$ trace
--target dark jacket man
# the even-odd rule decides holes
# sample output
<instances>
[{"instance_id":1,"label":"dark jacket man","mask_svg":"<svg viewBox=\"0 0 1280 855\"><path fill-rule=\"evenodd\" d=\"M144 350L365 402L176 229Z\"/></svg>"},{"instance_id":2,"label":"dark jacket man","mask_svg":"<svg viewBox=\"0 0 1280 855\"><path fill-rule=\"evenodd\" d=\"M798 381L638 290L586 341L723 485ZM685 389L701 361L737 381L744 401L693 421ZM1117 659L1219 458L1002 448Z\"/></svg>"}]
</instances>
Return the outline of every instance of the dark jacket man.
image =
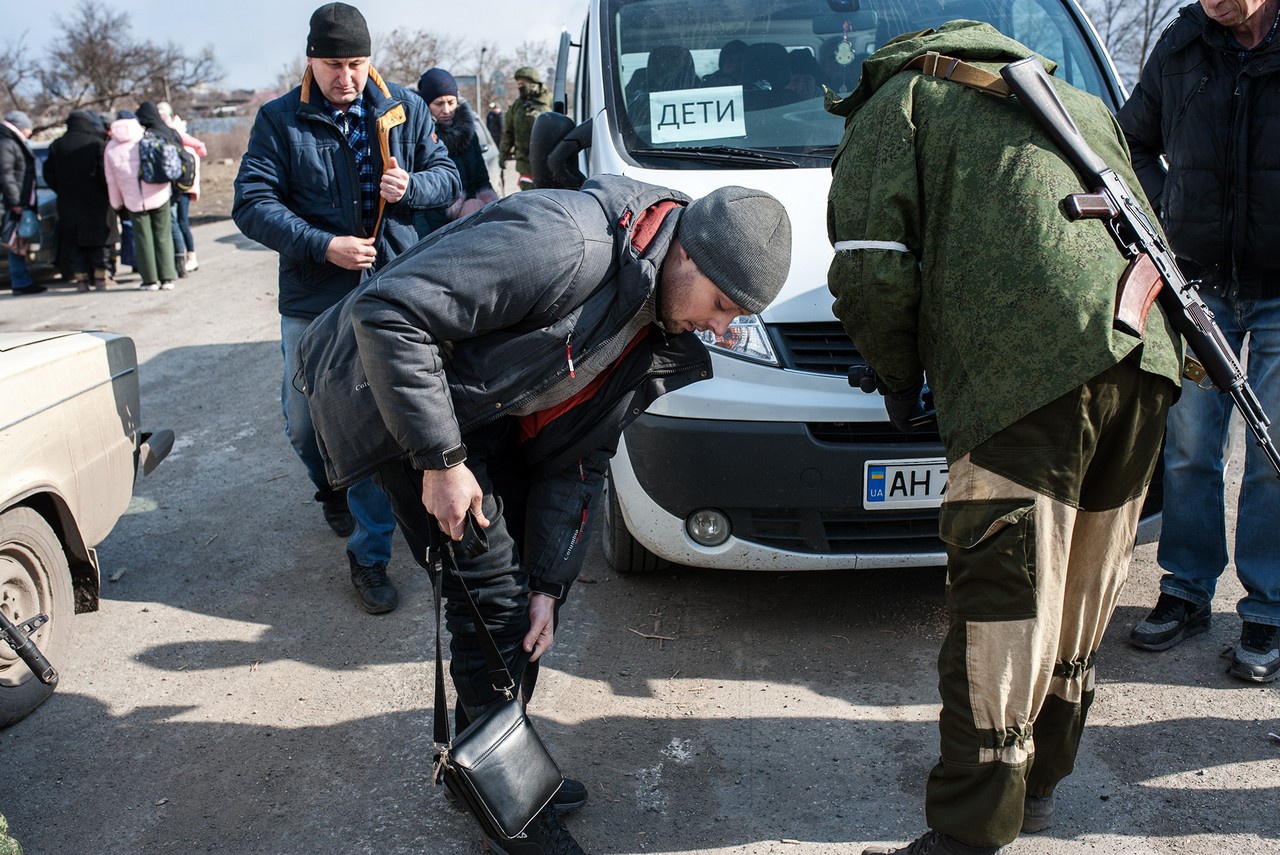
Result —
<instances>
[{"instance_id":1,"label":"dark jacket man","mask_svg":"<svg viewBox=\"0 0 1280 855\"><path fill-rule=\"evenodd\" d=\"M58 260L65 279L80 278L93 274L100 285L105 285L107 277L107 249L119 239L117 218L110 206L106 184L103 156L106 145L105 133L100 119L90 111L76 110L68 115L66 133L51 144L43 169L45 181L57 194L58 224Z\"/></svg>"},{"instance_id":2,"label":"dark jacket man","mask_svg":"<svg viewBox=\"0 0 1280 855\"><path fill-rule=\"evenodd\" d=\"M308 68L300 87L262 107L256 118L249 145L237 175L233 219L245 235L279 252L279 308L281 315L311 319L338 301L373 271L387 264L417 241L413 210L451 204L459 191L458 175L443 144L437 139L428 109L416 94L396 84L386 82L371 68L363 96L371 106L370 134L374 141L375 173L381 173L391 157L411 174L408 191L398 203L378 203L378 222L374 230L377 260L369 272L346 270L325 262L325 250L334 235L368 236L361 222L358 177L336 153L345 146L341 131L321 105L322 97Z\"/></svg>"},{"instance_id":3,"label":"dark jacket man","mask_svg":"<svg viewBox=\"0 0 1280 855\"><path fill-rule=\"evenodd\" d=\"M1227 29L1209 20L1198 2L1182 8L1145 63L1139 83L1117 116L1132 152L1134 168L1189 278L1199 278L1226 295L1280 297L1280 140L1280 39L1272 38L1255 48L1247 62L1241 62L1241 49ZM1161 155L1168 155L1168 173L1161 163Z\"/></svg>"},{"instance_id":4,"label":"dark jacket man","mask_svg":"<svg viewBox=\"0 0 1280 855\"><path fill-rule=\"evenodd\" d=\"M780 290L790 265L790 223L780 204L766 193L725 187L686 207L688 196L621 177L600 175L578 191L536 191L509 196L432 233L315 322L301 340L303 373L322 452L334 484L376 473L415 557L421 561L438 527L458 540L468 511L488 530L489 550L481 556L458 558L463 573L526 700L532 689L533 664L553 642L555 614L582 565L608 462L624 427L661 394L710 376L710 359L693 329L723 331L736 315L761 312ZM468 610L455 580L443 580L460 726L496 699ZM500 850L516 855L553 850L539 847L563 830L553 811L530 829L528 841L502 841Z\"/></svg>"},{"instance_id":5,"label":"dark jacket man","mask_svg":"<svg viewBox=\"0 0 1280 855\"><path fill-rule=\"evenodd\" d=\"M1145 63L1138 84L1117 117L1133 152L1133 164L1187 277L1201 279L1201 296L1215 316L1227 342L1242 358L1263 409L1275 420L1280 409L1280 24L1279 0L1204 0L1182 8ZM1229 673L1242 680L1265 683L1280 679L1280 570L1275 533L1280 524L1280 485L1265 454L1254 443L1246 443L1233 550L1228 554L1225 475L1232 400L1216 391L1189 386L1169 417L1165 446L1163 528L1156 559L1164 573L1155 607L1129 634L1132 645L1160 652L1209 629L1217 583L1231 562L1246 595L1235 606L1242 623L1240 639L1232 652Z\"/></svg>"}]
</instances>

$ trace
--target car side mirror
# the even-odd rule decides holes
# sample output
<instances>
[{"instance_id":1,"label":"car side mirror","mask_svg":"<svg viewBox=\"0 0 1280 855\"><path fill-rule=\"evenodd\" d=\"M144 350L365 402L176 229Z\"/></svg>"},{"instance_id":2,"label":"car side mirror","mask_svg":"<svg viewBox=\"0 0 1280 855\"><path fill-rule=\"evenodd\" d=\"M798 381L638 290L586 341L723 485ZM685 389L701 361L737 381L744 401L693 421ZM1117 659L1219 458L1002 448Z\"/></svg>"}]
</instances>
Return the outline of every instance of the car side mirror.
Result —
<instances>
[{"instance_id":1,"label":"car side mirror","mask_svg":"<svg viewBox=\"0 0 1280 855\"><path fill-rule=\"evenodd\" d=\"M578 155L591 145L592 119L575 126L573 120L564 114L553 112L544 112L537 116L532 129L530 139L530 159L534 186L541 189L579 189L586 179L577 162Z\"/></svg>"}]
</instances>

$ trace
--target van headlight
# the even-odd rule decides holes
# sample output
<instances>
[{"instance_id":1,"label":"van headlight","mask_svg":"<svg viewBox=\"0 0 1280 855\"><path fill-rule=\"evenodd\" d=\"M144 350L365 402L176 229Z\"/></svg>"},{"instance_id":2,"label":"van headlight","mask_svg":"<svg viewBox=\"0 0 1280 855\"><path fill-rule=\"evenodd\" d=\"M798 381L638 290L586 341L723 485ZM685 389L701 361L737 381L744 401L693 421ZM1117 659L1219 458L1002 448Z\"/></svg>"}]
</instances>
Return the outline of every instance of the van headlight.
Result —
<instances>
[{"instance_id":1,"label":"van headlight","mask_svg":"<svg viewBox=\"0 0 1280 855\"><path fill-rule=\"evenodd\" d=\"M709 330L696 333L707 346L716 348L735 356L767 364L778 365L779 363L766 332L765 325L757 315L742 315L730 323L723 336L717 336L715 332Z\"/></svg>"}]
</instances>

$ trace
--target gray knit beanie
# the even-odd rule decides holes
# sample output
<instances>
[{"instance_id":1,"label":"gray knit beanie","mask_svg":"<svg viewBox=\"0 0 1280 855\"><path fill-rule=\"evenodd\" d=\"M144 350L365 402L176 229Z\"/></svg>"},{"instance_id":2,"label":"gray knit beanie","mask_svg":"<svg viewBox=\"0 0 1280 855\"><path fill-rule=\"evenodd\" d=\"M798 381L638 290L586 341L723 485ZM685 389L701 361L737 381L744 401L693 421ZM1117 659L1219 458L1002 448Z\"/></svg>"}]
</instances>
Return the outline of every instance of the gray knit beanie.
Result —
<instances>
[{"instance_id":1,"label":"gray knit beanie","mask_svg":"<svg viewBox=\"0 0 1280 855\"><path fill-rule=\"evenodd\" d=\"M32 121L26 113L19 110L14 110L4 114L4 120L19 130L31 130L33 127Z\"/></svg>"},{"instance_id":2,"label":"gray knit beanie","mask_svg":"<svg viewBox=\"0 0 1280 855\"><path fill-rule=\"evenodd\" d=\"M371 39L365 18L359 10L347 3L333 2L317 8L311 17L306 53L308 57L325 58L340 58L367 57L371 55Z\"/></svg>"},{"instance_id":3,"label":"gray knit beanie","mask_svg":"<svg viewBox=\"0 0 1280 855\"><path fill-rule=\"evenodd\" d=\"M777 199L765 192L737 186L727 186L715 190L689 205L679 220L677 236L685 250L697 266L724 294L749 313L757 314L763 311L780 291L789 271L791 254L791 226L786 210Z\"/></svg>"}]
</instances>

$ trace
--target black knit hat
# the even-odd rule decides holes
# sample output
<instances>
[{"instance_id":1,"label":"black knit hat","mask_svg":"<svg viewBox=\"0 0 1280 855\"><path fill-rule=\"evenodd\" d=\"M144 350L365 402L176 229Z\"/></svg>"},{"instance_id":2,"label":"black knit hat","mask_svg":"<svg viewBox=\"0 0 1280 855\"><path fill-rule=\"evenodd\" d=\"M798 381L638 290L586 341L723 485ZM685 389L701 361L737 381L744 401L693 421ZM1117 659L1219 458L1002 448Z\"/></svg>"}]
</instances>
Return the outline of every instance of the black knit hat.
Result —
<instances>
[{"instance_id":1,"label":"black knit hat","mask_svg":"<svg viewBox=\"0 0 1280 855\"><path fill-rule=\"evenodd\" d=\"M367 57L371 55L371 39L365 18L359 10L345 3L335 2L320 7L311 15L306 56L318 58L336 58Z\"/></svg>"},{"instance_id":2,"label":"black knit hat","mask_svg":"<svg viewBox=\"0 0 1280 855\"><path fill-rule=\"evenodd\" d=\"M678 226L677 236L685 250L701 272L742 309L754 314L760 313L776 298L789 273L792 245L791 224L786 210L777 199L765 192L737 186L726 186L715 190L689 205L682 214Z\"/></svg>"},{"instance_id":3,"label":"black knit hat","mask_svg":"<svg viewBox=\"0 0 1280 855\"><path fill-rule=\"evenodd\" d=\"M437 66L423 73L417 84L417 89L423 100L429 104L441 96L450 95L457 97L459 93L457 82L450 72Z\"/></svg>"}]
</instances>

